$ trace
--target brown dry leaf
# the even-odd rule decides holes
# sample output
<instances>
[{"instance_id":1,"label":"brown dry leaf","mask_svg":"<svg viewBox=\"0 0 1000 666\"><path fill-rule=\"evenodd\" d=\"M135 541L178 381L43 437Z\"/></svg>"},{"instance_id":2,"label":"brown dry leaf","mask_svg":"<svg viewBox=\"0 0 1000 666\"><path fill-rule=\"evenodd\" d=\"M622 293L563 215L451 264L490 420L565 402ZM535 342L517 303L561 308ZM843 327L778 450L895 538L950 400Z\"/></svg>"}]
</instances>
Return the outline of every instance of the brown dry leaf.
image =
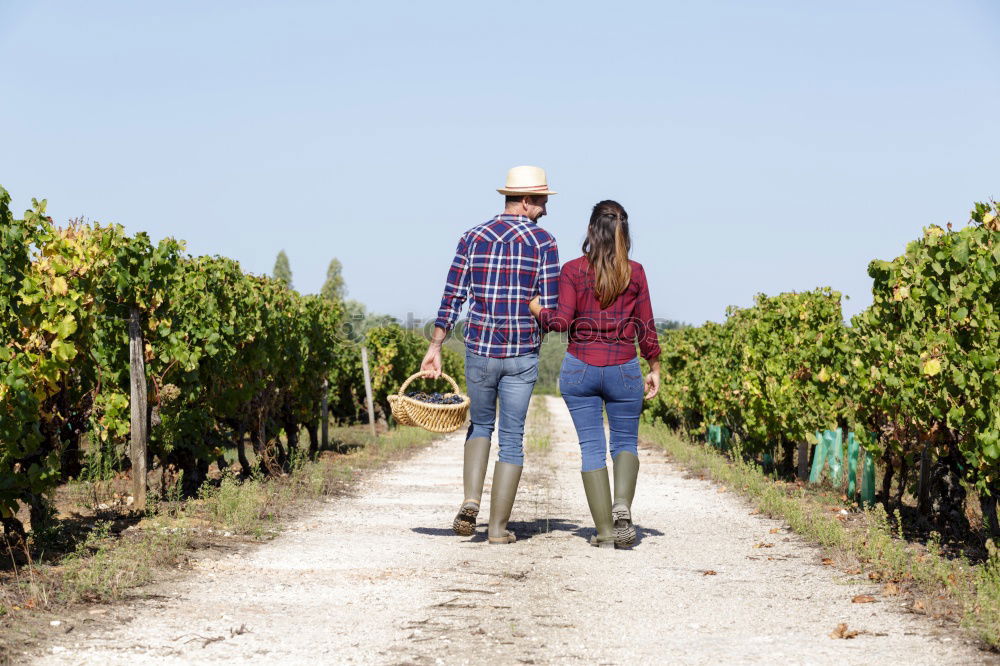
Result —
<instances>
[{"instance_id":1,"label":"brown dry leaf","mask_svg":"<svg viewBox=\"0 0 1000 666\"><path fill-rule=\"evenodd\" d=\"M758 543L753 546L755 548L771 548L775 545L772 543L766 543L760 542L762 543Z\"/></svg>"},{"instance_id":2,"label":"brown dry leaf","mask_svg":"<svg viewBox=\"0 0 1000 666\"><path fill-rule=\"evenodd\" d=\"M852 603L873 603L877 600L873 596L869 595L858 595L852 598Z\"/></svg>"},{"instance_id":3,"label":"brown dry leaf","mask_svg":"<svg viewBox=\"0 0 1000 666\"><path fill-rule=\"evenodd\" d=\"M861 573L861 569L855 568L851 568L853 569L848 569L844 572L850 575L856 575Z\"/></svg>"},{"instance_id":4,"label":"brown dry leaf","mask_svg":"<svg viewBox=\"0 0 1000 666\"><path fill-rule=\"evenodd\" d=\"M775 534L780 532L780 528L773 528L768 532L771 534Z\"/></svg>"},{"instance_id":5,"label":"brown dry leaf","mask_svg":"<svg viewBox=\"0 0 1000 666\"><path fill-rule=\"evenodd\" d=\"M889 596L894 596L899 594L900 590L898 586L892 582L887 582L884 586L882 591L884 595Z\"/></svg>"},{"instance_id":6,"label":"brown dry leaf","mask_svg":"<svg viewBox=\"0 0 1000 666\"><path fill-rule=\"evenodd\" d=\"M717 572L714 570L706 570L702 571L702 576L712 576L717 575Z\"/></svg>"},{"instance_id":7,"label":"brown dry leaf","mask_svg":"<svg viewBox=\"0 0 1000 666\"><path fill-rule=\"evenodd\" d=\"M822 565L827 566L831 566L835 563L834 562L831 558L823 558L822 561Z\"/></svg>"},{"instance_id":8,"label":"brown dry leaf","mask_svg":"<svg viewBox=\"0 0 1000 666\"><path fill-rule=\"evenodd\" d=\"M760 510L754 510L748 513L750 514L747 515L758 515L761 513Z\"/></svg>"},{"instance_id":9,"label":"brown dry leaf","mask_svg":"<svg viewBox=\"0 0 1000 666\"><path fill-rule=\"evenodd\" d=\"M877 572L870 572L868 575L869 579L874 580L880 580L882 575Z\"/></svg>"},{"instance_id":10,"label":"brown dry leaf","mask_svg":"<svg viewBox=\"0 0 1000 666\"><path fill-rule=\"evenodd\" d=\"M853 639L860 633L856 630L849 630L846 623L839 623L832 633L831 631L830 637L836 639Z\"/></svg>"},{"instance_id":11,"label":"brown dry leaf","mask_svg":"<svg viewBox=\"0 0 1000 666\"><path fill-rule=\"evenodd\" d=\"M917 611L923 611L925 608L924 602L920 600L916 600L913 605L913 609Z\"/></svg>"},{"instance_id":12,"label":"brown dry leaf","mask_svg":"<svg viewBox=\"0 0 1000 666\"><path fill-rule=\"evenodd\" d=\"M726 492L727 489L724 485L717 490L718 493L722 493Z\"/></svg>"}]
</instances>

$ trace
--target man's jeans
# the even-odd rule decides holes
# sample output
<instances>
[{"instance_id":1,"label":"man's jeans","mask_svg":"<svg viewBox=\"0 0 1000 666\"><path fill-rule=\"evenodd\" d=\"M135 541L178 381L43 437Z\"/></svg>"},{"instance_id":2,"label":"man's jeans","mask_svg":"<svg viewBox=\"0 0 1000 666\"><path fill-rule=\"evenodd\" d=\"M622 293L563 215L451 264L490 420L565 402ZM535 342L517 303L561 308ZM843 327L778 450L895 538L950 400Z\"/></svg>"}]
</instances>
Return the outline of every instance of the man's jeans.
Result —
<instances>
[{"instance_id":1,"label":"man's jeans","mask_svg":"<svg viewBox=\"0 0 1000 666\"><path fill-rule=\"evenodd\" d=\"M523 466L523 440L525 420L532 391L538 377L538 353L533 353L514 357L496 358L477 355L467 350L465 366L467 388L470 399L470 425L466 439L477 437L491 438L494 430L497 417L497 402L499 397L499 461Z\"/></svg>"},{"instance_id":2,"label":"man's jeans","mask_svg":"<svg viewBox=\"0 0 1000 666\"><path fill-rule=\"evenodd\" d=\"M606 468L607 447L604 429L604 408L607 410L610 434L611 454L613 460L623 450L637 455L637 442L639 419L643 408L644 384L638 358L620 365L606 366L591 366L567 352L561 368L559 383L560 391L572 417L580 441L583 472Z\"/></svg>"}]
</instances>

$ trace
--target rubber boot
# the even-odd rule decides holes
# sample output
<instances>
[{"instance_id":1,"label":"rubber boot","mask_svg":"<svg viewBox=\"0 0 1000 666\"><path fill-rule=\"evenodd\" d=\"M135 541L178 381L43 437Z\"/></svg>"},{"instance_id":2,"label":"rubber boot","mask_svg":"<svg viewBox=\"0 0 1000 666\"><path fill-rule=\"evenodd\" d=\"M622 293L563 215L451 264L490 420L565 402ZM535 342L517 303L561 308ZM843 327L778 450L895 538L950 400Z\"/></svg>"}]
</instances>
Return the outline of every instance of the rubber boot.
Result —
<instances>
[{"instance_id":1,"label":"rubber boot","mask_svg":"<svg viewBox=\"0 0 1000 666\"><path fill-rule=\"evenodd\" d=\"M636 537L636 530L632 521L631 507L635 492L639 467L639 458L634 454L627 451L622 451L614 458L614 501L612 507L612 515L614 522L615 543L622 547L629 547L634 544Z\"/></svg>"},{"instance_id":2,"label":"rubber boot","mask_svg":"<svg viewBox=\"0 0 1000 666\"><path fill-rule=\"evenodd\" d=\"M468 439L465 444L463 472L464 500L453 522L453 531L459 536L470 536L474 534L480 506L490 449L490 438L477 437Z\"/></svg>"},{"instance_id":3,"label":"rubber boot","mask_svg":"<svg viewBox=\"0 0 1000 666\"><path fill-rule=\"evenodd\" d=\"M597 532L591 540L591 545L603 548L609 548L614 549L616 538L613 527L611 493L607 467L596 470L581 472L585 492L590 510Z\"/></svg>"},{"instance_id":4,"label":"rubber boot","mask_svg":"<svg viewBox=\"0 0 1000 666\"><path fill-rule=\"evenodd\" d=\"M522 466L498 461L495 466L490 502L490 513L488 531L488 539L490 544L506 544L515 542L516 538L514 534L506 529L516 494L522 470Z\"/></svg>"}]
</instances>

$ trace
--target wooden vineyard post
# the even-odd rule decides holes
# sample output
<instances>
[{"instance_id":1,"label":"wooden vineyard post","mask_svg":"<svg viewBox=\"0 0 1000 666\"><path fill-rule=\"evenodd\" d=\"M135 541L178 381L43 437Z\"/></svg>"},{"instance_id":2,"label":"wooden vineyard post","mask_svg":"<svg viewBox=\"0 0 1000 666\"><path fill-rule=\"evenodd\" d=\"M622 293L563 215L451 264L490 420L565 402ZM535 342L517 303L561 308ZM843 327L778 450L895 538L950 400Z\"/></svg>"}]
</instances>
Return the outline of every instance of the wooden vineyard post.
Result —
<instances>
[{"instance_id":1,"label":"wooden vineyard post","mask_svg":"<svg viewBox=\"0 0 1000 666\"><path fill-rule=\"evenodd\" d=\"M376 438L375 420L373 408L373 401L369 367L367 350L366 346L362 346L361 351L362 362L366 397L366 406L368 413L369 423L372 436Z\"/></svg>"},{"instance_id":2,"label":"wooden vineyard post","mask_svg":"<svg viewBox=\"0 0 1000 666\"><path fill-rule=\"evenodd\" d=\"M328 435L329 406L328 402L329 382L325 377L322 386L323 391L321 405L321 449L327 449L329 440Z\"/></svg>"},{"instance_id":3,"label":"wooden vineyard post","mask_svg":"<svg viewBox=\"0 0 1000 666\"><path fill-rule=\"evenodd\" d=\"M805 440L798 443L797 462L797 475L800 480L805 481L809 479L809 444Z\"/></svg>"},{"instance_id":4,"label":"wooden vineyard post","mask_svg":"<svg viewBox=\"0 0 1000 666\"><path fill-rule=\"evenodd\" d=\"M147 389L144 360L144 345L140 322L140 314L137 307L132 307L129 322L130 392L131 438L129 455L132 468L133 494L133 509L137 511L145 510L147 484L146 470L148 433L147 426Z\"/></svg>"}]
</instances>

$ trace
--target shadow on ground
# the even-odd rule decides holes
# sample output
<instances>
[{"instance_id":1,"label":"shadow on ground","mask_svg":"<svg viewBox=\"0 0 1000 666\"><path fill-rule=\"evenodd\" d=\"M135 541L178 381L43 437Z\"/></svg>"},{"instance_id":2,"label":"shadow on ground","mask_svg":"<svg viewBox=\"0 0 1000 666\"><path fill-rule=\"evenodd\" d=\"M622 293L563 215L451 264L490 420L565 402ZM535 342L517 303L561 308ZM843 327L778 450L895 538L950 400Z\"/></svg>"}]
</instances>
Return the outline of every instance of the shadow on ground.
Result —
<instances>
[{"instance_id":1,"label":"shadow on ground","mask_svg":"<svg viewBox=\"0 0 1000 666\"><path fill-rule=\"evenodd\" d=\"M532 521L518 521L509 523L508 529L514 532L519 542L527 541L536 535L555 532L568 532L588 542L595 532L593 527L579 525L561 518L538 518ZM456 536L450 527L446 528L414 527L411 531L429 536L455 538ZM637 525L637 537L633 547L640 545L645 538L665 536L663 532L654 528L644 527ZM472 537L462 538L471 542L487 542L487 524L482 523L477 526L477 531Z\"/></svg>"},{"instance_id":2,"label":"shadow on ground","mask_svg":"<svg viewBox=\"0 0 1000 666\"><path fill-rule=\"evenodd\" d=\"M561 518L538 518L531 521L513 521L508 524L508 529L514 533L519 541L527 541L535 535L553 532L575 532L582 529L576 524ZM453 538L456 536L450 527L446 528L415 527L410 530L419 534L440 537L449 537ZM479 523L477 527L476 534L467 539L472 542L487 541L487 523Z\"/></svg>"},{"instance_id":3,"label":"shadow on ground","mask_svg":"<svg viewBox=\"0 0 1000 666\"><path fill-rule=\"evenodd\" d=\"M106 523L109 535L119 535L127 529L137 524L144 518L144 514L132 511L100 510L94 515L85 515L74 513L68 517L56 519L32 532L30 542L16 534L10 536L0 535L0 572L13 572L29 563L55 563L67 554L75 552L80 544L85 542L99 522Z\"/></svg>"},{"instance_id":4,"label":"shadow on ground","mask_svg":"<svg viewBox=\"0 0 1000 666\"><path fill-rule=\"evenodd\" d=\"M646 537L655 537L664 536L664 532L651 528L646 528L636 524L636 529L637 533L635 541L631 547L633 548L639 546ZM573 531L574 535L579 537L589 544L591 537L596 535L596 529L593 527L580 527Z\"/></svg>"}]
</instances>

